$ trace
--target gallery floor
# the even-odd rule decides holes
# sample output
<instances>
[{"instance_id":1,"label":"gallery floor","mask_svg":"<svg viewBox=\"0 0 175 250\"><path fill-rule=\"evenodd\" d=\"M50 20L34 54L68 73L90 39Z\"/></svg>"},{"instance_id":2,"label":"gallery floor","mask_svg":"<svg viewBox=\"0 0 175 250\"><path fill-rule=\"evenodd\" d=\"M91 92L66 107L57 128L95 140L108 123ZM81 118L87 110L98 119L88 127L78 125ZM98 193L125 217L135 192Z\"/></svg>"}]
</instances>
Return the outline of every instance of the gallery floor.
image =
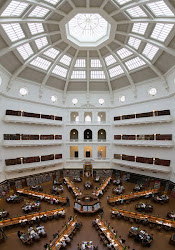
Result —
<instances>
[{"instance_id":1,"label":"gallery floor","mask_svg":"<svg viewBox=\"0 0 175 250\"><path fill-rule=\"evenodd\" d=\"M74 198L65 185L64 186L64 190L63 195L69 197L70 201L70 207L65 206L66 214L65 219L61 218L59 220L55 220L49 221L43 224L47 233L47 238L43 238L38 242L33 243L32 246L27 246L22 243L17 236L17 230L26 231L28 227L24 228L18 227L14 227L10 229L4 229L7 236L6 241L0 245L1 250L25 249L29 249L29 248L33 250L44 249L44 245L53 239L53 234L60 230L65 223L67 222L69 217L75 215L73 207L74 203ZM111 207L107 203L107 196L111 196L114 185L110 184L107 191L100 199L101 203L104 208L103 220L107 221L118 233L122 238L126 240L126 245L131 247L129 249L141 250L146 248L139 245L141 244L135 242L132 238L128 238L128 232L131 226L129 222L121 220L112 219L110 213ZM93 241L94 245L98 245L100 250L107 249L100 240L100 238L97 232L93 226L92 228L92 223L93 219L97 218L98 214L90 216L83 216L78 214L78 216L81 220L83 224L82 228L78 232L74 237L71 243L67 248L68 249L77 250L77 244L83 241ZM148 233L153 234L154 239L151 248L155 250L174 249L174 247L168 244L169 239L172 233L171 231L167 232L163 230L159 232L155 228L151 229L147 226L140 225L141 228L145 229ZM152 214L157 216L158 215L161 217L166 218L166 213L170 211L175 210L175 199L170 196L170 200L168 204L162 205L153 203L154 209ZM19 204L14 204L10 205L6 203L2 198L0 201L0 208L9 211L11 217L15 217L23 214L21 207L28 199L25 197L23 202ZM129 204L120 205L120 208L125 209L131 211L135 211L135 205L138 201L134 201ZM41 202L41 211L50 210L57 208L59 206L47 204L46 202ZM132 183L126 182L124 183L125 189L125 193L129 193L133 190L134 184ZM81 189L84 194L90 194L93 190L83 190L83 183L88 180L84 177L83 182L76 184ZM52 183L50 182L42 184L45 193L50 193ZM99 183L94 183L95 186L99 186Z\"/></svg>"}]
</instances>

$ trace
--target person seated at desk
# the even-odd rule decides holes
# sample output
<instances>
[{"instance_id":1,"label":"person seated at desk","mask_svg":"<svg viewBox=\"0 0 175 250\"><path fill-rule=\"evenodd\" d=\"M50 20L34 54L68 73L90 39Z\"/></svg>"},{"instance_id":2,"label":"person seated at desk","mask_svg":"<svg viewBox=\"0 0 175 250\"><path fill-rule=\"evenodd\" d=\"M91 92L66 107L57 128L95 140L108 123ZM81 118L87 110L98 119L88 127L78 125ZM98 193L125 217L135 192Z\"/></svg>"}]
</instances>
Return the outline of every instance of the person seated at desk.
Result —
<instances>
[{"instance_id":1,"label":"person seated at desk","mask_svg":"<svg viewBox=\"0 0 175 250\"><path fill-rule=\"evenodd\" d=\"M115 185L122 185L122 183L120 179L119 178L113 181L114 186Z\"/></svg>"},{"instance_id":2,"label":"person seated at desk","mask_svg":"<svg viewBox=\"0 0 175 250\"><path fill-rule=\"evenodd\" d=\"M136 192L143 190L144 188L142 184L136 184L134 188L133 187L133 191L137 191Z\"/></svg>"},{"instance_id":3,"label":"person seated at desk","mask_svg":"<svg viewBox=\"0 0 175 250\"><path fill-rule=\"evenodd\" d=\"M53 185L62 185L62 184L59 180L55 179L53 182Z\"/></svg>"},{"instance_id":4,"label":"person seated at desk","mask_svg":"<svg viewBox=\"0 0 175 250\"><path fill-rule=\"evenodd\" d=\"M40 225L36 227L36 232L38 233L39 237L40 235L44 237L46 236L46 233L44 229L44 226L40 226Z\"/></svg>"},{"instance_id":5,"label":"person seated at desk","mask_svg":"<svg viewBox=\"0 0 175 250\"><path fill-rule=\"evenodd\" d=\"M7 218L9 215L8 211L4 211L2 208L2 211L0 213L0 219Z\"/></svg>"},{"instance_id":6,"label":"person seated at desk","mask_svg":"<svg viewBox=\"0 0 175 250\"><path fill-rule=\"evenodd\" d=\"M83 180L79 177L74 177L73 181L76 182L81 182Z\"/></svg>"},{"instance_id":7,"label":"person seated at desk","mask_svg":"<svg viewBox=\"0 0 175 250\"><path fill-rule=\"evenodd\" d=\"M100 177L98 176L96 176L94 180L96 182L100 182Z\"/></svg>"},{"instance_id":8,"label":"person seated at desk","mask_svg":"<svg viewBox=\"0 0 175 250\"><path fill-rule=\"evenodd\" d=\"M175 212L173 211L167 213L167 218L171 219L175 219Z\"/></svg>"}]
</instances>

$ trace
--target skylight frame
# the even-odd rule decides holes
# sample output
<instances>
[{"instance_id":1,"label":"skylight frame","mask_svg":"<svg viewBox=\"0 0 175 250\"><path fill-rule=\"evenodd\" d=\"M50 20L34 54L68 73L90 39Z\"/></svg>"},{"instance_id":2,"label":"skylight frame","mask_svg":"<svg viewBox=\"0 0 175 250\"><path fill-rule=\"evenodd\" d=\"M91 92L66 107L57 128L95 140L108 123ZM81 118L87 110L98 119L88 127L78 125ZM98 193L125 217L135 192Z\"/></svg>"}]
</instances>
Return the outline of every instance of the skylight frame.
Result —
<instances>
[{"instance_id":1,"label":"skylight frame","mask_svg":"<svg viewBox=\"0 0 175 250\"><path fill-rule=\"evenodd\" d=\"M130 56L134 54L129 50L123 47L123 48L120 49L115 52L118 54L121 59L125 59Z\"/></svg>"},{"instance_id":2,"label":"skylight frame","mask_svg":"<svg viewBox=\"0 0 175 250\"><path fill-rule=\"evenodd\" d=\"M8 37L11 41L12 42L14 42L22 39L25 38L25 35L22 29L20 24L18 23L10 23L8 24L1 24L1 25Z\"/></svg>"},{"instance_id":3,"label":"skylight frame","mask_svg":"<svg viewBox=\"0 0 175 250\"><path fill-rule=\"evenodd\" d=\"M128 41L128 45L129 45L137 50L139 47L141 43L141 40L137 38L130 36Z\"/></svg>"},{"instance_id":4,"label":"skylight frame","mask_svg":"<svg viewBox=\"0 0 175 250\"><path fill-rule=\"evenodd\" d=\"M32 48L29 43L26 43L18 47L17 48L18 53L19 53L24 60L28 59L30 56L34 54L34 52Z\"/></svg>"},{"instance_id":5,"label":"skylight frame","mask_svg":"<svg viewBox=\"0 0 175 250\"><path fill-rule=\"evenodd\" d=\"M59 3L61 1L59 0L44 0L44 1L49 3L53 5L55 5Z\"/></svg>"},{"instance_id":6,"label":"skylight frame","mask_svg":"<svg viewBox=\"0 0 175 250\"><path fill-rule=\"evenodd\" d=\"M73 70L71 76L71 80L81 79L85 80L86 78L86 71L84 70Z\"/></svg>"},{"instance_id":7,"label":"skylight frame","mask_svg":"<svg viewBox=\"0 0 175 250\"><path fill-rule=\"evenodd\" d=\"M42 23L28 23L28 26L31 33L33 35L37 34L42 33L44 32L44 28Z\"/></svg>"},{"instance_id":8,"label":"skylight frame","mask_svg":"<svg viewBox=\"0 0 175 250\"><path fill-rule=\"evenodd\" d=\"M110 78L113 78L121 75L125 72L124 71L120 65L116 65L118 66L115 66L111 68L107 71L109 71Z\"/></svg>"},{"instance_id":9,"label":"skylight frame","mask_svg":"<svg viewBox=\"0 0 175 250\"><path fill-rule=\"evenodd\" d=\"M84 58L80 58L76 59L76 61L74 67L75 68L86 68L86 59Z\"/></svg>"},{"instance_id":10,"label":"skylight frame","mask_svg":"<svg viewBox=\"0 0 175 250\"><path fill-rule=\"evenodd\" d=\"M134 18L143 17L147 17L147 15L140 6L137 6L130 8L125 11L130 15L130 16Z\"/></svg>"},{"instance_id":11,"label":"skylight frame","mask_svg":"<svg viewBox=\"0 0 175 250\"><path fill-rule=\"evenodd\" d=\"M71 57L65 54L66 55L63 55L59 62L67 66L70 66L72 59Z\"/></svg>"},{"instance_id":12,"label":"skylight frame","mask_svg":"<svg viewBox=\"0 0 175 250\"><path fill-rule=\"evenodd\" d=\"M147 29L148 25L148 23L143 23L139 22L141 23L134 23L132 28L132 32L135 33L139 34L144 35Z\"/></svg>"},{"instance_id":13,"label":"skylight frame","mask_svg":"<svg viewBox=\"0 0 175 250\"><path fill-rule=\"evenodd\" d=\"M115 0L119 5L123 5L132 1L133 0Z\"/></svg>"},{"instance_id":14,"label":"skylight frame","mask_svg":"<svg viewBox=\"0 0 175 250\"><path fill-rule=\"evenodd\" d=\"M36 6L31 12L28 16L29 17L38 17L39 18L44 17L48 14L50 10L46 8L40 6Z\"/></svg>"},{"instance_id":15,"label":"skylight frame","mask_svg":"<svg viewBox=\"0 0 175 250\"><path fill-rule=\"evenodd\" d=\"M16 1L11 1L2 13L1 16L4 17L20 17L22 15L29 5L29 4L24 2L18 1L14 0Z\"/></svg>"},{"instance_id":16,"label":"skylight frame","mask_svg":"<svg viewBox=\"0 0 175 250\"><path fill-rule=\"evenodd\" d=\"M66 78L68 71L69 70L59 65L56 65L52 71L52 75L53 74L57 76L59 76L63 78Z\"/></svg>"},{"instance_id":17,"label":"skylight frame","mask_svg":"<svg viewBox=\"0 0 175 250\"><path fill-rule=\"evenodd\" d=\"M49 67L51 64L51 62L39 56L37 57L31 62L30 61L30 65L31 65L45 71L47 71Z\"/></svg>"},{"instance_id":18,"label":"skylight frame","mask_svg":"<svg viewBox=\"0 0 175 250\"><path fill-rule=\"evenodd\" d=\"M134 58L133 58L125 62L126 67L127 65L128 70L132 71L130 70L136 70L141 67L146 65L146 64L141 58L137 57L136 57Z\"/></svg>"},{"instance_id":19,"label":"skylight frame","mask_svg":"<svg viewBox=\"0 0 175 250\"><path fill-rule=\"evenodd\" d=\"M35 40L35 43L38 49L41 50L39 49L43 48L48 45L48 41L47 37L41 37L43 38L39 38Z\"/></svg>"},{"instance_id":20,"label":"skylight frame","mask_svg":"<svg viewBox=\"0 0 175 250\"><path fill-rule=\"evenodd\" d=\"M92 69L97 68L102 68L102 64L100 59L96 58L94 59L93 57L90 61L90 66Z\"/></svg>"},{"instance_id":21,"label":"skylight frame","mask_svg":"<svg viewBox=\"0 0 175 250\"><path fill-rule=\"evenodd\" d=\"M105 80L106 78L105 74L103 70L91 70L90 72L90 76L91 80Z\"/></svg>"},{"instance_id":22,"label":"skylight frame","mask_svg":"<svg viewBox=\"0 0 175 250\"><path fill-rule=\"evenodd\" d=\"M115 64L117 62L113 55L109 55L105 57L105 62L107 66L109 66Z\"/></svg>"},{"instance_id":23,"label":"skylight frame","mask_svg":"<svg viewBox=\"0 0 175 250\"><path fill-rule=\"evenodd\" d=\"M159 17L173 17L174 15L174 14L165 2L161 0L162 1L153 2L146 4L146 5L153 14L154 16Z\"/></svg>"},{"instance_id":24,"label":"skylight frame","mask_svg":"<svg viewBox=\"0 0 175 250\"><path fill-rule=\"evenodd\" d=\"M52 59L55 59L60 53L60 51L54 48L51 48L47 50L42 54Z\"/></svg>"},{"instance_id":25,"label":"skylight frame","mask_svg":"<svg viewBox=\"0 0 175 250\"><path fill-rule=\"evenodd\" d=\"M148 58L149 60L153 60L159 50L160 49L156 46L149 43L147 43L142 53L142 54Z\"/></svg>"},{"instance_id":26,"label":"skylight frame","mask_svg":"<svg viewBox=\"0 0 175 250\"><path fill-rule=\"evenodd\" d=\"M151 39L152 38L159 41L164 42L165 42L165 41L167 38L172 29L173 29L174 25L175 24L165 23L157 23L155 26L151 35Z\"/></svg>"}]
</instances>

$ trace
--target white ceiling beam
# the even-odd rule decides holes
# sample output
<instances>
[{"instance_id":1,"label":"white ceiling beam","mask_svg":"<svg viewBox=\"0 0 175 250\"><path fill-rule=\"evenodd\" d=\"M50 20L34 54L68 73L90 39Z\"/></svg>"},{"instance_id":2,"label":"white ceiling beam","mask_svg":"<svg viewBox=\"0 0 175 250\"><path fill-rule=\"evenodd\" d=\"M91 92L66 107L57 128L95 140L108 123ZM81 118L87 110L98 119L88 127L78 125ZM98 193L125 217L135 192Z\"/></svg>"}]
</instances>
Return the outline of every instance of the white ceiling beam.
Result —
<instances>
[{"instance_id":1,"label":"white ceiling beam","mask_svg":"<svg viewBox=\"0 0 175 250\"><path fill-rule=\"evenodd\" d=\"M71 46L67 46L64 50L65 51L63 51L58 55L54 61L53 65L52 63L48 70L47 74L43 80L42 83L42 85L46 85L46 83L52 73L53 70L61 58L67 51L70 47Z\"/></svg>"},{"instance_id":2,"label":"white ceiling beam","mask_svg":"<svg viewBox=\"0 0 175 250\"><path fill-rule=\"evenodd\" d=\"M69 71L68 72L66 81L64 89L64 97L63 97L65 100L65 96L68 88L68 85L70 81L73 69L74 66L79 52L79 50L77 50L73 59L72 60L71 64L69 68Z\"/></svg>"},{"instance_id":3,"label":"white ceiling beam","mask_svg":"<svg viewBox=\"0 0 175 250\"><path fill-rule=\"evenodd\" d=\"M103 9L105 7L109 0L104 0L100 7L100 9Z\"/></svg>"},{"instance_id":4,"label":"white ceiling beam","mask_svg":"<svg viewBox=\"0 0 175 250\"><path fill-rule=\"evenodd\" d=\"M114 11L111 13L110 12L110 16L113 16L120 13L125 11L130 8L132 8L138 6L139 6L152 2L161 1L159 0L138 0L136 1L132 1L130 4L130 2L119 9Z\"/></svg>"},{"instance_id":5,"label":"white ceiling beam","mask_svg":"<svg viewBox=\"0 0 175 250\"><path fill-rule=\"evenodd\" d=\"M175 49L170 48L165 46L164 44L152 39L143 37L143 36L136 34L132 33L128 33L124 32L116 31L116 34L122 35L124 36L131 37L131 36L135 38L139 39L144 42L147 43L149 42L150 43L158 47L162 50L174 56L175 56Z\"/></svg>"},{"instance_id":6,"label":"white ceiling beam","mask_svg":"<svg viewBox=\"0 0 175 250\"><path fill-rule=\"evenodd\" d=\"M117 21L117 24L122 24L137 23L156 23L154 24L159 23L168 23L175 24L175 18L164 17L158 18L160 17L157 17L153 19L149 18L142 18L142 19L140 18L127 20Z\"/></svg>"},{"instance_id":7,"label":"white ceiling beam","mask_svg":"<svg viewBox=\"0 0 175 250\"><path fill-rule=\"evenodd\" d=\"M34 18L27 18L23 19L21 18L17 18L13 17L15 18L8 17L4 18L5 17L0 17L0 24L13 23L34 23L32 22L37 23L52 24L58 24L58 26L60 22L59 21L49 20Z\"/></svg>"},{"instance_id":8,"label":"white ceiling beam","mask_svg":"<svg viewBox=\"0 0 175 250\"><path fill-rule=\"evenodd\" d=\"M156 74L156 76L157 74L159 78L163 81L165 88L168 88L168 86L167 82L165 78L158 68L155 67L146 57L141 54L140 54L134 49L127 45L126 45L119 41L115 39L114 42L115 42L121 46L124 47L130 51L145 62Z\"/></svg>"},{"instance_id":9,"label":"white ceiling beam","mask_svg":"<svg viewBox=\"0 0 175 250\"><path fill-rule=\"evenodd\" d=\"M90 0L86 0L86 8L89 8L90 6Z\"/></svg>"},{"instance_id":10,"label":"white ceiling beam","mask_svg":"<svg viewBox=\"0 0 175 250\"><path fill-rule=\"evenodd\" d=\"M112 88L112 86L110 80L110 79L106 66L103 58L99 50L97 50L98 55L100 59L104 73L105 74L108 85L109 91L112 98L113 93Z\"/></svg>"},{"instance_id":11,"label":"white ceiling beam","mask_svg":"<svg viewBox=\"0 0 175 250\"><path fill-rule=\"evenodd\" d=\"M87 50L87 102L89 102L90 87L90 59L89 50Z\"/></svg>"},{"instance_id":12,"label":"white ceiling beam","mask_svg":"<svg viewBox=\"0 0 175 250\"><path fill-rule=\"evenodd\" d=\"M119 64L123 70L127 77L129 82L130 82L130 83L132 87L132 91L133 89L134 94L136 94L136 87L133 80L130 75L129 72L126 67L117 54L114 53L111 48L107 45L106 47L116 60Z\"/></svg>"},{"instance_id":13,"label":"white ceiling beam","mask_svg":"<svg viewBox=\"0 0 175 250\"><path fill-rule=\"evenodd\" d=\"M37 39L50 36L60 34L60 31L53 31L55 32L43 33L38 35L32 36L34 37L24 39L13 44L8 47L4 48L0 50L0 56L2 56L6 54L20 46L26 44L24 43L29 43Z\"/></svg>"},{"instance_id":14,"label":"white ceiling beam","mask_svg":"<svg viewBox=\"0 0 175 250\"><path fill-rule=\"evenodd\" d=\"M71 1L73 0L67 0L67 1L72 7L74 10L76 8L75 4Z\"/></svg>"},{"instance_id":15,"label":"white ceiling beam","mask_svg":"<svg viewBox=\"0 0 175 250\"><path fill-rule=\"evenodd\" d=\"M9 81L7 88L10 89L12 85L13 82L20 73L35 59L47 50L60 43L61 40L58 41L50 45L48 45L42 49L37 53L31 56L24 62L22 66L21 66L14 72Z\"/></svg>"},{"instance_id":16,"label":"white ceiling beam","mask_svg":"<svg viewBox=\"0 0 175 250\"><path fill-rule=\"evenodd\" d=\"M48 2L43 2L42 0L42 2L35 0L25 0L25 2L33 5L38 6L49 9L51 11L55 13L59 14L63 16L67 16L65 15L67 14L59 10L54 6L54 7L49 4L46 3Z\"/></svg>"}]
</instances>

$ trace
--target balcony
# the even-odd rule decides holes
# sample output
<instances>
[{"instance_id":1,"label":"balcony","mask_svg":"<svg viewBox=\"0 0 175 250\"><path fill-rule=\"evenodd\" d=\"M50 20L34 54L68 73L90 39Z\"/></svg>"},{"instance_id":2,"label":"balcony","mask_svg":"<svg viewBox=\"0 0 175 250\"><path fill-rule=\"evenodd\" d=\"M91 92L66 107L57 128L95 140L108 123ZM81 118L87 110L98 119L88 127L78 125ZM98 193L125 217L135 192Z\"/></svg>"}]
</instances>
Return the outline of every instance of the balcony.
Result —
<instances>
[{"instance_id":1,"label":"balcony","mask_svg":"<svg viewBox=\"0 0 175 250\"><path fill-rule=\"evenodd\" d=\"M52 167L58 164L60 164L64 162L63 159L57 159L55 160L45 161L32 163L24 164L15 165L7 166L4 167L5 172L9 172L22 171L26 171L37 168L37 169L45 167Z\"/></svg>"},{"instance_id":2,"label":"balcony","mask_svg":"<svg viewBox=\"0 0 175 250\"><path fill-rule=\"evenodd\" d=\"M148 171L150 171L154 173L160 173L169 174L171 172L171 168L168 166L163 166L151 164L148 164L136 162L127 161L118 159L113 159L113 163L119 166L124 167L130 168L133 169L139 169L143 171L143 170Z\"/></svg>"},{"instance_id":3,"label":"balcony","mask_svg":"<svg viewBox=\"0 0 175 250\"><path fill-rule=\"evenodd\" d=\"M16 147L33 146L31 147L36 146L58 146L62 144L63 143L62 140L3 140L2 145L5 147Z\"/></svg>"},{"instance_id":4,"label":"balcony","mask_svg":"<svg viewBox=\"0 0 175 250\"><path fill-rule=\"evenodd\" d=\"M42 125L57 126L61 126L63 125L63 121L59 120L42 119L38 118L31 117L19 116L6 115L3 117L3 121L7 123L14 123L31 124Z\"/></svg>"},{"instance_id":5,"label":"balcony","mask_svg":"<svg viewBox=\"0 0 175 250\"><path fill-rule=\"evenodd\" d=\"M156 140L158 141L154 140L115 140L114 139L113 144L120 146L133 146L150 147L165 147L169 148L174 147L174 142L172 141L164 140L166 141Z\"/></svg>"},{"instance_id":6,"label":"balcony","mask_svg":"<svg viewBox=\"0 0 175 250\"><path fill-rule=\"evenodd\" d=\"M136 125L142 124L146 124L161 123L168 123L173 121L173 119L171 115L167 115L165 116L153 116L149 117L137 118L122 120L117 120L113 122L113 125L118 126Z\"/></svg>"},{"instance_id":7,"label":"balcony","mask_svg":"<svg viewBox=\"0 0 175 250\"><path fill-rule=\"evenodd\" d=\"M92 122L83 121L67 121L69 122L65 125L70 126L74 125L83 126L89 126L87 125L94 126L104 126L102 125L107 126L111 126L111 124L109 122L105 121L98 121L100 122L96 121L90 121Z\"/></svg>"},{"instance_id":8,"label":"balcony","mask_svg":"<svg viewBox=\"0 0 175 250\"><path fill-rule=\"evenodd\" d=\"M98 140L86 139L82 140L74 139L69 139L71 140L66 142L66 143L71 144L76 144L74 143L79 144L88 144L86 143L95 144L101 144L105 143L106 144L110 144L110 141L103 139L105 140L100 139L102 140Z\"/></svg>"},{"instance_id":9,"label":"balcony","mask_svg":"<svg viewBox=\"0 0 175 250\"><path fill-rule=\"evenodd\" d=\"M69 158L65 161L68 162L86 162L84 161L88 162L86 161L95 162L110 162L110 159L108 158L76 158L72 157L70 158Z\"/></svg>"}]
</instances>

